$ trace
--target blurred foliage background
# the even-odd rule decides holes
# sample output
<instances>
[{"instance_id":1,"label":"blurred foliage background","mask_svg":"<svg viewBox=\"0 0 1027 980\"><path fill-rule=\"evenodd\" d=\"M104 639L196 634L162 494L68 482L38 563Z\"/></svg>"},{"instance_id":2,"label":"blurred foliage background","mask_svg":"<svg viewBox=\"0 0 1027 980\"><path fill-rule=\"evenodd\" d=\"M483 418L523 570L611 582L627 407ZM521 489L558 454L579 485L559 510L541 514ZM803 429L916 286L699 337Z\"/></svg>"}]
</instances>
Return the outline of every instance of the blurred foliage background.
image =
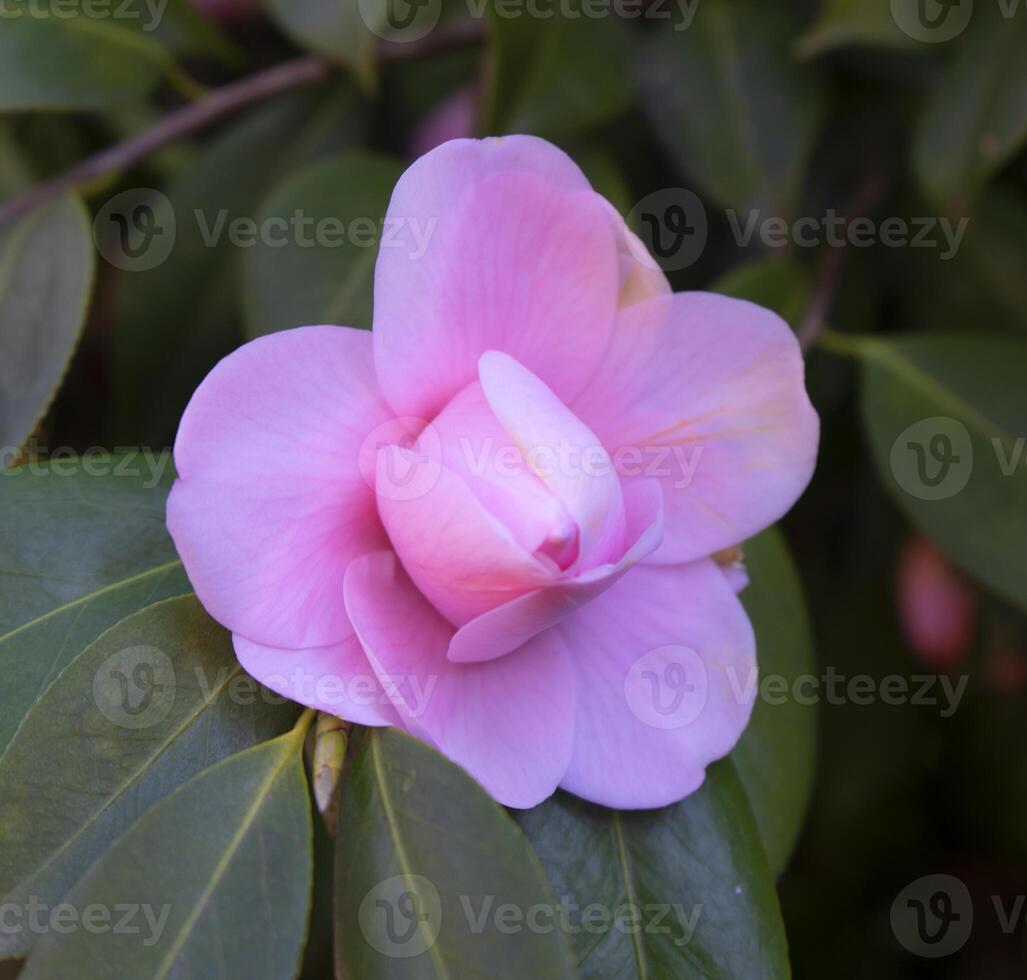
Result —
<instances>
[{"instance_id":1,"label":"blurred foliage background","mask_svg":"<svg viewBox=\"0 0 1027 980\"><path fill-rule=\"evenodd\" d=\"M90 156L158 126L211 93L313 55L306 74L264 98L250 89L234 110L122 164L119 160L0 226L0 445L47 449L169 445L188 396L219 357L256 335L309 322L370 326L374 244L393 184L408 160L444 139L469 134L537 133L564 147L641 234L672 240L682 215L694 237L661 254L676 289L716 289L773 306L794 325L809 348L808 385L823 422L821 461L811 489L783 525L807 593L819 675L905 677L945 675L962 697L952 711L937 680L921 704L820 697L817 765L812 804L798 849L779 886L796 977L1022 977L1027 959L1027 922L1004 930L991 898L1027 894L1027 240L1027 2L904 0L644 0L640 2L432 0L410 7L412 27L390 28L379 0L275 0L197 5L171 0L160 16L136 0L106 18L80 0L74 17L37 16L23 0L11 0L0 18L0 201L13 201ZM891 902L908 883L932 872L956 875L973 893L977 915L970 943L945 960L915 959L897 942L890 925ZM249 240L248 224L298 214L369 220L364 240L330 248ZM922 442L933 467L965 432L974 463L959 491L940 497L894 454L912 424L942 417Z\"/></svg>"}]
</instances>

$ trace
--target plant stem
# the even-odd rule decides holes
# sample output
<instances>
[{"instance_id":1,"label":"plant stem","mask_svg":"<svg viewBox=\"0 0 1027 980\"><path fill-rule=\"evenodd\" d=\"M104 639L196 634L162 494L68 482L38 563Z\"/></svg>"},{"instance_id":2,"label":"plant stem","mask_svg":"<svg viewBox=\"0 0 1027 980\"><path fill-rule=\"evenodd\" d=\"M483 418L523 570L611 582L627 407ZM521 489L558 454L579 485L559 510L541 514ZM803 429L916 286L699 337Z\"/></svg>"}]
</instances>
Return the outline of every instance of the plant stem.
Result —
<instances>
[{"instance_id":1,"label":"plant stem","mask_svg":"<svg viewBox=\"0 0 1027 980\"><path fill-rule=\"evenodd\" d=\"M796 330L801 349L806 352L813 346L826 326L826 319L836 293L843 269L846 249L844 245L832 246L821 267L816 278L809 304ZM845 222L846 229L854 218L860 217L870 211L883 195L888 183L880 174L871 173L862 183L846 211L850 215Z\"/></svg>"},{"instance_id":2,"label":"plant stem","mask_svg":"<svg viewBox=\"0 0 1027 980\"><path fill-rule=\"evenodd\" d=\"M0 225L11 221L57 194L135 165L165 145L192 134L245 107L296 87L320 81L335 71L337 66L317 55L307 55L275 66L205 94L192 103L169 114L140 134L106 149L20 195L0 206ZM480 41L483 35L480 24L462 21L432 33L419 41L404 44L384 42L379 49L379 60L384 63L393 63Z\"/></svg>"}]
</instances>

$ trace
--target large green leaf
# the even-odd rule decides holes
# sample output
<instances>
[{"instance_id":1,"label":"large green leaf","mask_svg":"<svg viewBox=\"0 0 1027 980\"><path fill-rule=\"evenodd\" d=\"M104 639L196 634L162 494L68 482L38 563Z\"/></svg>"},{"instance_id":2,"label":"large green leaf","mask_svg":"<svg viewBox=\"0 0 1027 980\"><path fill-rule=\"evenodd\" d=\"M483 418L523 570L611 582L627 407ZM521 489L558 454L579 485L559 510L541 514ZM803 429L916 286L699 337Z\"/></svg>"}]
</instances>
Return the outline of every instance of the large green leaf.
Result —
<instances>
[{"instance_id":1,"label":"large green leaf","mask_svg":"<svg viewBox=\"0 0 1027 980\"><path fill-rule=\"evenodd\" d=\"M639 978L765 978L789 976L787 948L772 876L745 793L730 762L721 762L710 768L702 788L678 804L657 810L626 812L608 810L560 793L535 809L518 814L518 820L532 842L568 915L568 928L575 943L581 977L598 980Z\"/></svg>"},{"instance_id":2,"label":"large green leaf","mask_svg":"<svg viewBox=\"0 0 1027 980\"><path fill-rule=\"evenodd\" d=\"M631 104L633 90L628 76L631 54L629 35L618 17L582 16L580 0L570 0L552 7L552 16L546 18L502 15L503 3L490 3L491 59L484 127L489 134L529 133L554 139L578 134L623 112Z\"/></svg>"},{"instance_id":3,"label":"large green leaf","mask_svg":"<svg viewBox=\"0 0 1027 980\"><path fill-rule=\"evenodd\" d=\"M64 666L102 633L124 617L157 600L190 591L164 523L164 504L172 473L169 455L138 454L116 456L96 455L27 464L14 470L0 469L0 592L0 752L6 746L25 713Z\"/></svg>"},{"instance_id":4,"label":"large green leaf","mask_svg":"<svg viewBox=\"0 0 1027 980\"><path fill-rule=\"evenodd\" d=\"M751 584L740 595L756 633L760 688L752 718L731 757L748 796L772 872L777 876L784 870L802 826L812 789L815 748L816 707L803 703L798 679L814 675L812 639L800 581L779 531L771 528L745 544L745 560Z\"/></svg>"},{"instance_id":5,"label":"large green leaf","mask_svg":"<svg viewBox=\"0 0 1027 980\"><path fill-rule=\"evenodd\" d=\"M113 22L80 14L70 18L33 15L28 4L24 4L23 16L5 16L0 34L0 111L25 110L85 110L126 103L144 96L164 73L174 71L170 56L148 35Z\"/></svg>"},{"instance_id":6,"label":"large green leaf","mask_svg":"<svg viewBox=\"0 0 1027 980\"><path fill-rule=\"evenodd\" d=\"M643 48L641 68L644 100L653 124L683 173L693 178L702 190L723 207L743 210L758 209L768 216L791 218L796 206L805 167L823 112L823 91L814 67L795 63L790 51L793 28L787 7L754 0L703 0L689 30L678 33L663 31Z\"/></svg>"},{"instance_id":7,"label":"large green leaf","mask_svg":"<svg viewBox=\"0 0 1027 980\"><path fill-rule=\"evenodd\" d=\"M983 584L1027 609L1027 404L1022 397L1024 372L1027 367L1027 343L1012 337L967 335L846 340L829 337L829 343L848 345L863 361L862 413L873 454L884 483L914 524Z\"/></svg>"},{"instance_id":8,"label":"large green leaf","mask_svg":"<svg viewBox=\"0 0 1027 980\"><path fill-rule=\"evenodd\" d=\"M243 342L240 278L245 248L232 233L235 222L253 221L265 196L284 174L328 151L336 152L355 138L358 128L353 85L334 83L282 96L244 115L205 145L176 175L164 190L177 219L174 247L165 261L152 267L123 273L117 287L114 362L118 439L126 443L165 444L172 438L189 397L215 362Z\"/></svg>"},{"instance_id":9,"label":"large green leaf","mask_svg":"<svg viewBox=\"0 0 1027 980\"><path fill-rule=\"evenodd\" d=\"M336 951L339 975L361 980L476 977L569 980L575 976L572 955L554 915L554 899L535 855L510 817L459 768L422 743L397 730L372 730L359 750L344 784L336 848ZM543 928L532 928L536 915Z\"/></svg>"},{"instance_id":10,"label":"large green leaf","mask_svg":"<svg viewBox=\"0 0 1027 980\"><path fill-rule=\"evenodd\" d=\"M378 18L383 14L384 4L376 0L348 0L342 3L331 0L263 0L264 8L286 33L300 46L324 55L350 68L367 85L375 79L375 51L380 37L369 25L369 21L379 32L384 33Z\"/></svg>"},{"instance_id":11,"label":"large green leaf","mask_svg":"<svg viewBox=\"0 0 1027 980\"><path fill-rule=\"evenodd\" d=\"M230 754L280 732L295 716L295 706L271 695L244 675L234 655L230 635L207 616L194 596L183 596L149 606L112 627L65 668L29 711L0 761L0 897L21 908L34 899L51 905L63 897L95 859L147 809L194 774ZM37 936L28 930L0 934L0 955L23 954ZM200 823L203 833L190 832L197 838L207 837L215 828Z\"/></svg>"},{"instance_id":12,"label":"large green leaf","mask_svg":"<svg viewBox=\"0 0 1027 980\"><path fill-rule=\"evenodd\" d=\"M268 199L258 218L258 226L273 230L273 237L246 250L244 262L245 308L250 336L308 324L335 324L366 328L371 325L372 279L382 227L391 192L403 169L400 162L389 157L355 152L313 166L287 178ZM427 246L433 227L401 216L383 247L409 249L413 252Z\"/></svg>"},{"instance_id":13,"label":"large green leaf","mask_svg":"<svg viewBox=\"0 0 1027 980\"><path fill-rule=\"evenodd\" d=\"M997 329L1010 328L1027 331L1027 206L1027 195L1013 186L996 184L987 187L977 200L971 217L949 221L947 236L941 223L930 232L940 247L908 249L898 258L903 262L897 277L902 288L903 318L908 323L930 323L933 327L975 331L979 323L989 323ZM921 204L919 214L927 213Z\"/></svg>"},{"instance_id":14,"label":"large green leaf","mask_svg":"<svg viewBox=\"0 0 1027 980\"><path fill-rule=\"evenodd\" d=\"M26 441L47 410L66 371L84 321L94 270L94 254L88 216L77 197L68 193L29 212L18 221L0 227L0 453L8 454ZM0 458L0 466L10 461Z\"/></svg>"},{"instance_id":15,"label":"large green leaf","mask_svg":"<svg viewBox=\"0 0 1027 980\"><path fill-rule=\"evenodd\" d=\"M839 47L851 45L896 48L914 47L919 42L899 28L888 0L825 0L816 21L797 39L795 47L798 54L805 57L815 56Z\"/></svg>"},{"instance_id":16,"label":"large green leaf","mask_svg":"<svg viewBox=\"0 0 1027 980\"><path fill-rule=\"evenodd\" d=\"M975 19L927 105L914 137L912 151L913 166L924 188L933 199L957 213L963 214L990 176L1003 166L1027 140L1027 55L1027 15L1021 12L1007 19L995 4L988 4Z\"/></svg>"},{"instance_id":17,"label":"large green leaf","mask_svg":"<svg viewBox=\"0 0 1027 980\"><path fill-rule=\"evenodd\" d=\"M290 733L230 757L202 772L150 810L92 867L68 897L67 903L82 914L89 908L109 909L114 917L108 927L78 928L65 935L53 928L39 940L22 976L30 978L74 977L83 980L116 977L243 977L259 980L282 980L296 974L306 930L311 880L311 816L302 756L305 721ZM138 908L127 928L114 928L126 905Z\"/></svg>"}]
</instances>

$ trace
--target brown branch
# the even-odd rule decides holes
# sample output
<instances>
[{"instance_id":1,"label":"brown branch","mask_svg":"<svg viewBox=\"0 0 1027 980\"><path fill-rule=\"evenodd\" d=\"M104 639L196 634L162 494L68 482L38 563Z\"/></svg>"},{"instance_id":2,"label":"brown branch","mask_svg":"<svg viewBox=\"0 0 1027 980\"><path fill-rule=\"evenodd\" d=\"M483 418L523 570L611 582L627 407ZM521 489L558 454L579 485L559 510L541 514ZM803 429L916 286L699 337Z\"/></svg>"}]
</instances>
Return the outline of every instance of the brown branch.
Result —
<instances>
[{"instance_id":1,"label":"brown branch","mask_svg":"<svg viewBox=\"0 0 1027 980\"><path fill-rule=\"evenodd\" d=\"M846 250L845 243L831 247L817 274L809 302L797 328L797 334L801 349L806 352L813 346L826 324L826 319L834 300L843 269ZM870 174L863 183L847 208L844 229L855 219L863 216L877 204L887 188L888 181L880 174Z\"/></svg>"},{"instance_id":2,"label":"brown branch","mask_svg":"<svg viewBox=\"0 0 1027 980\"><path fill-rule=\"evenodd\" d=\"M0 206L0 225L15 219L39 204L62 192L91 182L113 172L130 168L168 144L194 133L247 106L296 87L320 81L337 69L335 65L319 56L308 55L278 65L212 91L196 101L169 114L140 134L99 152ZM418 41L406 43L383 43L379 49L379 61L389 63L416 58L451 48L480 41L483 33L479 24L461 21L433 32Z\"/></svg>"}]
</instances>

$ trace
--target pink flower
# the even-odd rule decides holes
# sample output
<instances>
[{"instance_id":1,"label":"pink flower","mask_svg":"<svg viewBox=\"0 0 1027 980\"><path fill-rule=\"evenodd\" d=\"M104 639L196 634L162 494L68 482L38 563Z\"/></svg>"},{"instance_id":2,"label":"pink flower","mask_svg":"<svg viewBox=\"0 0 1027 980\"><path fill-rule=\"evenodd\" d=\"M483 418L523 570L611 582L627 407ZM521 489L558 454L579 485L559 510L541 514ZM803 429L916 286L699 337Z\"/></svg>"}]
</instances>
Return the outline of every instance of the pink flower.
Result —
<instances>
[{"instance_id":1,"label":"pink flower","mask_svg":"<svg viewBox=\"0 0 1027 980\"><path fill-rule=\"evenodd\" d=\"M234 633L236 652L248 672L286 696L362 724L402 726L453 758L507 806L534 806L558 787L611 807L663 806L697 789L710 762L729 753L747 724L755 689L755 644L748 618L713 554L741 542L780 517L803 491L814 468L819 423L803 388L803 362L792 332L777 316L752 304L705 293L671 294L663 276L621 220L562 151L533 137L449 141L413 164L396 185L387 219L394 232L377 256L373 333L330 326L305 327L257 339L220 362L194 394L174 445L178 479L168 503L168 524L196 592L211 614ZM426 247L412 229L431 229Z\"/></svg>"},{"instance_id":2,"label":"pink flower","mask_svg":"<svg viewBox=\"0 0 1027 980\"><path fill-rule=\"evenodd\" d=\"M942 552L925 537L915 537L906 544L899 558L898 571L898 601L902 630L911 649L920 661L934 669L947 670L956 668L965 658L972 644L976 618L977 593L965 583Z\"/></svg>"}]
</instances>

